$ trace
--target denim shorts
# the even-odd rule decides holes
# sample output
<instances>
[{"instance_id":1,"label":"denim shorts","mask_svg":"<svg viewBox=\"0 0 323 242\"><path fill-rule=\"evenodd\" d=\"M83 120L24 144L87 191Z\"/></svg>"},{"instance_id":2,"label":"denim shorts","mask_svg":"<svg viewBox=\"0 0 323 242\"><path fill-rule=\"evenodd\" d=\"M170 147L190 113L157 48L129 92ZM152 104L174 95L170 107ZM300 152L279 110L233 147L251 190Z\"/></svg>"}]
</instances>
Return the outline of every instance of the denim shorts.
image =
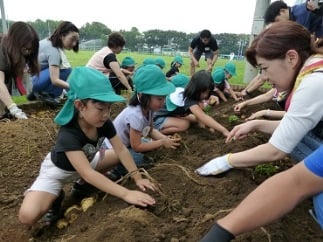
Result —
<instances>
[{"instance_id":1,"label":"denim shorts","mask_svg":"<svg viewBox=\"0 0 323 242\"><path fill-rule=\"evenodd\" d=\"M164 125L168 118L169 117L159 117L154 120L154 124L153 124L155 129L160 130L162 129Z\"/></svg>"},{"instance_id":2,"label":"denim shorts","mask_svg":"<svg viewBox=\"0 0 323 242\"><path fill-rule=\"evenodd\" d=\"M135 152L132 148L128 148L129 151L134 160L137 167L141 165L143 161L144 154L142 153ZM123 176L127 174L127 170L126 169L122 164L121 162L116 166L115 170L119 175Z\"/></svg>"}]
</instances>

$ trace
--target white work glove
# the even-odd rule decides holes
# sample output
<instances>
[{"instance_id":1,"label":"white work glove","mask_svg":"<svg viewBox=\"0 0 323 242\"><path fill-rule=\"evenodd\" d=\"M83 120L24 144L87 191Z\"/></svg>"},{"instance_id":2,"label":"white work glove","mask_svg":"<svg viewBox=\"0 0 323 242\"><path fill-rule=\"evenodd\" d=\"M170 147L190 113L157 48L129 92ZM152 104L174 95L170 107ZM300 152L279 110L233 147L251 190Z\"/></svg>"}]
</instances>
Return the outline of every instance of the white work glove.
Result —
<instances>
[{"instance_id":1,"label":"white work glove","mask_svg":"<svg viewBox=\"0 0 323 242\"><path fill-rule=\"evenodd\" d=\"M216 175L220 174L229 170L234 167L229 163L228 159L230 155L231 154L228 154L223 156L215 158L206 163L194 171L196 173L202 176Z\"/></svg>"},{"instance_id":2,"label":"white work glove","mask_svg":"<svg viewBox=\"0 0 323 242\"><path fill-rule=\"evenodd\" d=\"M19 108L18 108L16 104L12 104L8 109L11 115L18 119L28 119L25 113Z\"/></svg>"}]
</instances>

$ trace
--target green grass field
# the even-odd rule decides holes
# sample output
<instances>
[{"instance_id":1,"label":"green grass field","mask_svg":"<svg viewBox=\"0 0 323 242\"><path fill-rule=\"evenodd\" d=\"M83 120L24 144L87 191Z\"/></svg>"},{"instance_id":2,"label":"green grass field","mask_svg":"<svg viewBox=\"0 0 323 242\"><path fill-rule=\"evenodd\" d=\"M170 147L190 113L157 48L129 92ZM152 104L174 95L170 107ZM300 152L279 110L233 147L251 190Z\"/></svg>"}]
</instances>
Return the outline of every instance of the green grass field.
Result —
<instances>
[{"instance_id":1,"label":"green grass field","mask_svg":"<svg viewBox=\"0 0 323 242\"><path fill-rule=\"evenodd\" d=\"M73 67L74 66L81 66L85 65L90 58L95 52L93 51L80 51L77 53L70 51L67 52L67 56ZM245 60L234 60L237 70L236 69L237 75L230 79L230 83L243 85L244 84L243 80L245 68ZM136 63L137 63L137 67L141 65L144 59L148 57L151 58L155 58L159 55L153 55L139 54L135 52L122 52L116 56L120 63L124 57L129 56L135 59ZM184 74L189 75L189 57L183 57L184 65L180 68L180 72ZM167 72L174 57L172 56L160 56L166 61L166 65L163 71ZM214 67L224 66L228 60L219 58L216 63ZM200 61L200 69L206 69L206 63L202 57Z\"/></svg>"},{"instance_id":2,"label":"green grass field","mask_svg":"<svg viewBox=\"0 0 323 242\"><path fill-rule=\"evenodd\" d=\"M72 51L67 51L66 53L68 58L70 62L73 67L80 66L84 66L90 58L95 52L93 51L79 51L77 54ZM230 80L230 84L242 85L246 84L243 81L245 66L245 60L234 60L236 67L237 76L232 77ZM120 63L124 57L129 56L135 59L136 63L137 63L137 67L141 65L144 59L148 57L153 58L159 57L157 55L153 55L141 54L134 52L123 52L119 54L118 53L117 58ZM180 68L180 72L184 74L189 75L189 57L183 57L184 65ZM163 71L167 72L174 57L175 56L160 56L166 61L166 65ZM28 102L25 96L19 96L17 97L13 97L14 101L18 104L20 104ZM221 66L223 67L228 60L219 58L216 63L215 67ZM206 63L202 57L200 61L200 69L206 69Z\"/></svg>"}]
</instances>

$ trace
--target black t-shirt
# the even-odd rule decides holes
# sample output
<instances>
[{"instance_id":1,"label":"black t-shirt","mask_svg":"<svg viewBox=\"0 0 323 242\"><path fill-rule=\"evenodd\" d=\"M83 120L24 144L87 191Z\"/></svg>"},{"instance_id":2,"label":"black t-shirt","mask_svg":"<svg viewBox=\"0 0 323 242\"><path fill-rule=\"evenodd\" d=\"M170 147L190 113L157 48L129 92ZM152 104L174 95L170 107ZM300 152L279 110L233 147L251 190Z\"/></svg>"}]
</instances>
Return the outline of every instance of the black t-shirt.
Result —
<instances>
[{"instance_id":1,"label":"black t-shirt","mask_svg":"<svg viewBox=\"0 0 323 242\"><path fill-rule=\"evenodd\" d=\"M200 36L195 36L197 37L194 37L190 44L190 47L193 49L197 48L199 50L203 52L207 52L214 51L218 50L218 47L216 39L212 36L208 44L206 45L201 41Z\"/></svg>"},{"instance_id":2,"label":"black t-shirt","mask_svg":"<svg viewBox=\"0 0 323 242\"><path fill-rule=\"evenodd\" d=\"M111 70L110 65L111 62L118 62L115 54L113 53L111 53L106 56L105 57L103 61L104 65L107 69ZM113 88L116 88L121 83L119 79L118 79L116 75L112 70L109 74L109 79Z\"/></svg>"},{"instance_id":3,"label":"black t-shirt","mask_svg":"<svg viewBox=\"0 0 323 242\"><path fill-rule=\"evenodd\" d=\"M118 62L115 54L113 53L109 53L111 54L106 55L103 60L103 63L106 68L110 70L111 70L110 65L111 62Z\"/></svg>"},{"instance_id":4,"label":"black t-shirt","mask_svg":"<svg viewBox=\"0 0 323 242\"><path fill-rule=\"evenodd\" d=\"M160 117L182 117L186 116L191 113L190 108L191 106L200 104L198 103L200 102L192 99L186 98L184 101L184 106L182 107L178 107L174 110L172 111L168 111L166 105L166 103L159 111L155 112L154 111L154 115L153 119L155 120Z\"/></svg>"},{"instance_id":5,"label":"black t-shirt","mask_svg":"<svg viewBox=\"0 0 323 242\"><path fill-rule=\"evenodd\" d=\"M169 69L166 73L166 77L170 77L175 75L179 72L179 68L178 68L174 65L172 65L170 69L170 71Z\"/></svg>"},{"instance_id":6,"label":"black t-shirt","mask_svg":"<svg viewBox=\"0 0 323 242\"><path fill-rule=\"evenodd\" d=\"M90 162L91 162L95 155L100 149L105 138L110 139L116 135L116 131L114 126L111 120L109 120L101 127L97 129L98 135L98 140L90 140L83 132L79 126L78 123L73 120L69 124L62 126L59 130L55 146L51 149L51 158L54 164L58 167L64 170L71 171L76 171L66 156L65 152L70 151L83 151Z\"/></svg>"}]
</instances>

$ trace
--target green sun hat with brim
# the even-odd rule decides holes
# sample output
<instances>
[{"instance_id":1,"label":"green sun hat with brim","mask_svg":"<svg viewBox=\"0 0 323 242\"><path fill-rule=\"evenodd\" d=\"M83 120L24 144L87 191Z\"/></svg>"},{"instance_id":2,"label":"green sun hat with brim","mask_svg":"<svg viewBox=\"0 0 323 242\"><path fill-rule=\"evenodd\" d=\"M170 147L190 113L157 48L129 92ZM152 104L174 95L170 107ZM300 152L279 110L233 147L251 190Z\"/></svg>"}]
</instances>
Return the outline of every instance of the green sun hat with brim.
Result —
<instances>
[{"instance_id":1,"label":"green sun hat with brim","mask_svg":"<svg viewBox=\"0 0 323 242\"><path fill-rule=\"evenodd\" d=\"M161 68L162 70L164 68L166 64L164 59L160 57L157 57L155 60L155 64Z\"/></svg>"},{"instance_id":2,"label":"green sun hat with brim","mask_svg":"<svg viewBox=\"0 0 323 242\"><path fill-rule=\"evenodd\" d=\"M177 108L179 107L183 107L184 105L184 97L183 99L184 88L180 87L177 87L175 91L166 97L166 107L168 111L173 111Z\"/></svg>"},{"instance_id":3,"label":"green sun hat with brim","mask_svg":"<svg viewBox=\"0 0 323 242\"><path fill-rule=\"evenodd\" d=\"M173 60L173 62L176 62L182 65L183 65L184 61L183 63L183 60L181 56L175 56Z\"/></svg>"},{"instance_id":4,"label":"green sun hat with brim","mask_svg":"<svg viewBox=\"0 0 323 242\"><path fill-rule=\"evenodd\" d=\"M130 67L134 67L136 63L135 64L135 60L131 57L128 56L126 57L122 60L121 67L123 68Z\"/></svg>"},{"instance_id":5,"label":"green sun hat with brim","mask_svg":"<svg viewBox=\"0 0 323 242\"><path fill-rule=\"evenodd\" d=\"M151 65L146 65L139 68L135 73L133 79L134 86L137 93L142 93L152 95L161 96L165 96L171 93L175 90L175 86L170 82L167 80L165 75L161 70L159 67L154 64L149 64Z\"/></svg>"},{"instance_id":6,"label":"green sun hat with brim","mask_svg":"<svg viewBox=\"0 0 323 242\"><path fill-rule=\"evenodd\" d=\"M171 81L175 86L176 87L181 87L185 88L186 86L189 82L189 77L187 75L179 73L179 74L174 75L171 79Z\"/></svg>"},{"instance_id":7,"label":"green sun hat with brim","mask_svg":"<svg viewBox=\"0 0 323 242\"><path fill-rule=\"evenodd\" d=\"M223 68L221 67L219 67L215 69L212 74L212 77L215 84L221 84L225 79L225 72Z\"/></svg>"},{"instance_id":8,"label":"green sun hat with brim","mask_svg":"<svg viewBox=\"0 0 323 242\"><path fill-rule=\"evenodd\" d=\"M145 58L143 61L143 65L155 64L155 60L152 58Z\"/></svg>"},{"instance_id":9,"label":"green sun hat with brim","mask_svg":"<svg viewBox=\"0 0 323 242\"><path fill-rule=\"evenodd\" d=\"M93 99L99 101L111 103L118 102L122 102L126 99L115 93L108 78L104 74L99 71L92 68L83 66L84 67L75 67L72 71L68 78L67 82L69 83L69 90L67 94L67 99L64 105L60 111L57 115L54 120L57 124L62 125L69 123L72 119L74 115L75 108L74 107L74 101L77 99Z\"/></svg>"},{"instance_id":10,"label":"green sun hat with brim","mask_svg":"<svg viewBox=\"0 0 323 242\"><path fill-rule=\"evenodd\" d=\"M234 63L230 62L229 62L225 64L224 69L226 71L232 76L236 76L236 67Z\"/></svg>"}]
</instances>

